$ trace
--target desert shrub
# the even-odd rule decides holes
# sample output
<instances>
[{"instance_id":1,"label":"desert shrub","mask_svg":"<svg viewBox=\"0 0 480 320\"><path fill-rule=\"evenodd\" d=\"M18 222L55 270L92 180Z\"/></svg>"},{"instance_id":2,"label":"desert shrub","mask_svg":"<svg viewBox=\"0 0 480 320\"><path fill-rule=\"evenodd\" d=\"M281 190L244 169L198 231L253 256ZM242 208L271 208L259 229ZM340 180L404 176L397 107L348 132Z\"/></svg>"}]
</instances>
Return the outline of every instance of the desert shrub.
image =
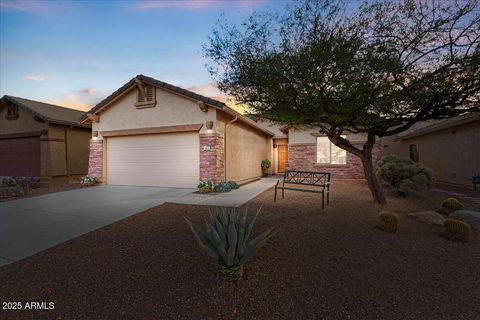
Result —
<instances>
[{"instance_id":1,"label":"desert shrub","mask_svg":"<svg viewBox=\"0 0 480 320\"><path fill-rule=\"evenodd\" d=\"M220 193L230 192L232 189L228 183L222 182L220 183L214 187L214 191Z\"/></svg>"},{"instance_id":2,"label":"desert shrub","mask_svg":"<svg viewBox=\"0 0 480 320\"><path fill-rule=\"evenodd\" d=\"M228 181L227 184L232 190L238 189L239 187L238 183L234 181Z\"/></svg>"},{"instance_id":3,"label":"desert shrub","mask_svg":"<svg viewBox=\"0 0 480 320\"><path fill-rule=\"evenodd\" d=\"M212 192L213 188L213 182L211 181L206 182L204 181L200 181L198 185L198 189L200 193L208 193Z\"/></svg>"},{"instance_id":4,"label":"desert shrub","mask_svg":"<svg viewBox=\"0 0 480 320\"><path fill-rule=\"evenodd\" d=\"M458 200L454 198L450 197L445 200L442 201L441 206L441 207L449 209L453 211L460 210L464 210L465 208L463 204Z\"/></svg>"},{"instance_id":5,"label":"desert shrub","mask_svg":"<svg viewBox=\"0 0 480 320\"><path fill-rule=\"evenodd\" d=\"M202 249L217 262L218 270L223 277L228 280L237 280L241 278L243 274L243 266L265 243L273 234L273 228L271 228L249 241L257 217L261 210L261 207L256 214L247 224L248 207L243 214L237 214L235 208L217 208L209 209L209 218L206 224L206 231L186 219L190 228Z\"/></svg>"},{"instance_id":6,"label":"desert shrub","mask_svg":"<svg viewBox=\"0 0 480 320\"><path fill-rule=\"evenodd\" d=\"M399 217L396 213L388 211L382 211L379 216L379 220L380 220L377 226L377 228L378 228L384 231L392 233L396 233L398 231L398 227L400 222L400 218Z\"/></svg>"},{"instance_id":7,"label":"desert shrub","mask_svg":"<svg viewBox=\"0 0 480 320\"><path fill-rule=\"evenodd\" d=\"M424 189L432 187L434 174L432 170L420 163L404 158L393 156L385 156L378 163L377 176L384 182L389 184L396 189L397 193L402 196L407 196L410 192Z\"/></svg>"},{"instance_id":8,"label":"desert shrub","mask_svg":"<svg viewBox=\"0 0 480 320\"><path fill-rule=\"evenodd\" d=\"M468 224L460 220L450 218L445 220L444 225L444 232L441 234L445 237L451 240L456 241L468 242L470 240L471 228Z\"/></svg>"}]
</instances>

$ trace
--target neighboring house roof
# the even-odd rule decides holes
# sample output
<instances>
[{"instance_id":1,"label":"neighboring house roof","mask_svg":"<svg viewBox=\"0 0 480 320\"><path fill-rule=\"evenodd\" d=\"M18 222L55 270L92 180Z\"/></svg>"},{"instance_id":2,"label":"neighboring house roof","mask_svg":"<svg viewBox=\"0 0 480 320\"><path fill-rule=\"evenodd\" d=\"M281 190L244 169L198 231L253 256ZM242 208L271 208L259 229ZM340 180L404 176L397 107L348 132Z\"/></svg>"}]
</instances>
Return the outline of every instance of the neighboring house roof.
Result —
<instances>
[{"instance_id":1,"label":"neighboring house roof","mask_svg":"<svg viewBox=\"0 0 480 320\"><path fill-rule=\"evenodd\" d=\"M271 136L275 136L273 133L260 126L250 119L229 107L224 103L216 100L170 84L142 75L137 75L95 106L90 110L82 115L79 120L82 123L86 121L90 115L98 114L103 109L129 89L136 86L136 79L146 83L188 98L203 102L207 105L226 112L237 117L251 126Z\"/></svg>"},{"instance_id":2,"label":"neighboring house roof","mask_svg":"<svg viewBox=\"0 0 480 320\"><path fill-rule=\"evenodd\" d=\"M33 114L39 118L47 122L51 123L81 127L89 128L92 126L88 124L80 124L78 121L79 117L83 114L83 111L68 108L60 106L27 99L13 96L5 95L2 99L23 109Z\"/></svg>"},{"instance_id":3,"label":"neighboring house roof","mask_svg":"<svg viewBox=\"0 0 480 320\"><path fill-rule=\"evenodd\" d=\"M443 120L435 121L435 123L428 122L428 125L420 126L413 130L409 130L403 133L398 134L396 140L405 140L414 137L453 127L470 123L477 121L480 121L480 113L470 113L452 118Z\"/></svg>"}]
</instances>

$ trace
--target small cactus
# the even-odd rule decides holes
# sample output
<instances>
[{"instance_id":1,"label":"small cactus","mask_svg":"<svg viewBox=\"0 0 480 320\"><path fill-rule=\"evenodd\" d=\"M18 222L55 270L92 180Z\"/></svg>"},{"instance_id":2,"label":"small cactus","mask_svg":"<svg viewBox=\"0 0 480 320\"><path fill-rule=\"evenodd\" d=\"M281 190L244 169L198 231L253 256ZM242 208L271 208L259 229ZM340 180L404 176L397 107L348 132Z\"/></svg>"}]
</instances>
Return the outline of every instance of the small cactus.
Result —
<instances>
[{"instance_id":1,"label":"small cactus","mask_svg":"<svg viewBox=\"0 0 480 320\"><path fill-rule=\"evenodd\" d=\"M449 209L453 211L460 210L464 210L465 208L463 204L458 200L454 198L451 197L447 199L443 201L442 200L441 207Z\"/></svg>"},{"instance_id":2,"label":"small cactus","mask_svg":"<svg viewBox=\"0 0 480 320\"><path fill-rule=\"evenodd\" d=\"M471 231L471 227L466 223L460 220L450 218L445 220L444 225L444 231L443 236L451 240L456 241L469 242L470 238Z\"/></svg>"},{"instance_id":3,"label":"small cactus","mask_svg":"<svg viewBox=\"0 0 480 320\"><path fill-rule=\"evenodd\" d=\"M384 211L380 212L380 219L379 223L376 227L384 231L392 233L396 233L398 230L398 226L400 222L400 218L399 217L396 213L388 211Z\"/></svg>"}]
</instances>

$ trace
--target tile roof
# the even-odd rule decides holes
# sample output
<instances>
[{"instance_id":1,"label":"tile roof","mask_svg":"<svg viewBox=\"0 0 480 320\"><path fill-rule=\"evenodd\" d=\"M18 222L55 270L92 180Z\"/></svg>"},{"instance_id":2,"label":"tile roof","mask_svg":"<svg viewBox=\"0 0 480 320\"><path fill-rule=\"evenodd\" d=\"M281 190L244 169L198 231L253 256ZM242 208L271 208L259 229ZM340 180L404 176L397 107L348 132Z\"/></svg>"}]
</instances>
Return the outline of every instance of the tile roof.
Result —
<instances>
[{"instance_id":1,"label":"tile roof","mask_svg":"<svg viewBox=\"0 0 480 320\"><path fill-rule=\"evenodd\" d=\"M24 109L29 112L32 113L45 121L58 124L71 125L79 127L84 127L88 128L91 126L87 124L80 124L78 120L84 112L79 110L72 109L56 105L41 102L13 96L5 95L2 99L19 107Z\"/></svg>"}]
</instances>

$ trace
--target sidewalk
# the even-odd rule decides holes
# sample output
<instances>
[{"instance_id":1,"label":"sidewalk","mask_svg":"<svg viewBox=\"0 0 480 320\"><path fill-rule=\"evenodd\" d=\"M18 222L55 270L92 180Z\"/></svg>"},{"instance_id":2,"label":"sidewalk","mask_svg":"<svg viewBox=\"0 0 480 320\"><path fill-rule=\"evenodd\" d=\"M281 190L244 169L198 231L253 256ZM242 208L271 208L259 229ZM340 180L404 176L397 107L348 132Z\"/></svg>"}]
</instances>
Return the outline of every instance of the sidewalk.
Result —
<instances>
[{"instance_id":1,"label":"sidewalk","mask_svg":"<svg viewBox=\"0 0 480 320\"><path fill-rule=\"evenodd\" d=\"M240 187L239 189L226 193L222 193L215 195L208 195L196 193L191 193L172 200L171 203L182 204L188 204L212 206L239 207L253 198L267 190L276 184L277 179L269 178L262 178L262 179Z\"/></svg>"}]
</instances>

